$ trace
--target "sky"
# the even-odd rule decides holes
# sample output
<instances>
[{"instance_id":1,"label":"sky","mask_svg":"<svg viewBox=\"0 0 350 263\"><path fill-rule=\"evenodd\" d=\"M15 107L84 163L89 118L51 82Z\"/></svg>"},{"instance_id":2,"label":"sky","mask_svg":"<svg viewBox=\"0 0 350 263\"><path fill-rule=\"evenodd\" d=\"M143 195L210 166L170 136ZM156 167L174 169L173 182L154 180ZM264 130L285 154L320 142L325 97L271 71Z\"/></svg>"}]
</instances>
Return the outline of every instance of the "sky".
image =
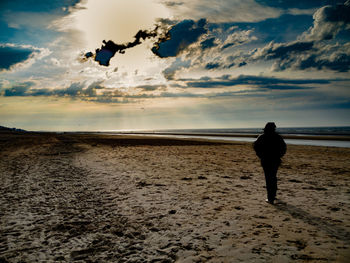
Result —
<instances>
[{"instance_id":1,"label":"sky","mask_svg":"<svg viewBox=\"0 0 350 263\"><path fill-rule=\"evenodd\" d=\"M350 126L350 0L278 0L94 0L0 0L0 125L31 130L64 131L84 131L132 130L203 128L234 128L263 127L266 122L273 121L280 127Z\"/></svg>"}]
</instances>

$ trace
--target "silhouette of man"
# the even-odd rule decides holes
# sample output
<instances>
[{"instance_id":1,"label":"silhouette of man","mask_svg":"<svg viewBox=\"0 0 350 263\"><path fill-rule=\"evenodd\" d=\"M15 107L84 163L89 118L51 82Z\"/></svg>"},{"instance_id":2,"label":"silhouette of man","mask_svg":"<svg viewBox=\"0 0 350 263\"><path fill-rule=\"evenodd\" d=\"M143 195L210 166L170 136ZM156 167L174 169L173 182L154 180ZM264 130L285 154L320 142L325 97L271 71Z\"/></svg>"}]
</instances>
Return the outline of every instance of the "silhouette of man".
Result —
<instances>
[{"instance_id":1,"label":"silhouette of man","mask_svg":"<svg viewBox=\"0 0 350 263\"><path fill-rule=\"evenodd\" d=\"M282 137L275 131L276 127L275 122L268 122L263 130L264 130L264 133L258 137L253 146L255 151L257 155L260 159L264 171L266 183L267 193L267 197L266 201L273 205L276 196L277 188L277 171L279 166L281 162L281 158L286 152L286 145Z\"/></svg>"}]
</instances>

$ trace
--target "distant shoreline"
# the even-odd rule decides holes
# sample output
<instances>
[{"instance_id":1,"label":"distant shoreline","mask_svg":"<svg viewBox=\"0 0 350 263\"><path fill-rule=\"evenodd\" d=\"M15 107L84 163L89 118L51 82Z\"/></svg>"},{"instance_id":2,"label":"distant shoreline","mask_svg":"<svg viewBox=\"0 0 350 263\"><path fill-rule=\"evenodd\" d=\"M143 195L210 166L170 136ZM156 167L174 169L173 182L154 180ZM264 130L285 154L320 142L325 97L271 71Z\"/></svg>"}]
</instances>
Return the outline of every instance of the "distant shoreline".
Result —
<instances>
[{"instance_id":1,"label":"distant shoreline","mask_svg":"<svg viewBox=\"0 0 350 263\"><path fill-rule=\"evenodd\" d=\"M171 135L192 136L202 136L229 137L233 137L254 138L258 138L256 137L260 134L238 133L177 133L163 132L165 133L159 132L125 132L127 133L121 132L112 133L110 132L100 132L103 134L110 134L133 135L168 135L173 136ZM340 135L308 135L302 134L298 135L294 134L281 134L282 137L286 139L296 139L319 140L327 140L346 141L350 141L350 136Z\"/></svg>"},{"instance_id":2,"label":"distant shoreline","mask_svg":"<svg viewBox=\"0 0 350 263\"><path fill-rule=\"evenodd\" d=\"M243 131L233 132L225 132L228 131L232 131L235 129L217 129L216 132L210 132L210 129L204 129L200 132L195 130L180 130L177 132L176 130L160 131L87 131L76 131L58 132L40 131L36 132L11 129L1 130L1 133L10 133L19 135L31 133L39 135L42 134L55 134L84 135L82 134L91 135L123 136L159 138L170 139L199 141L218 142L230 143L235 142L246 142L251 143L263 132L259 129L257 129L253 132L249 132L248 129L240 129ZM287 144L317 146L350 148L350 135L344 134L312 134L309 130L303 134L293 133L286 133L280 132L281 135L285 140Z\"/></svg>"},{"instance_id":3,"label":"distant shoreline","mask_svg":"<svg viewBox=\"0 0 350 263\"><path fill-rule=\"evenodd\" d=\"M200 134L191 134L187 135L179 134L164 134L154 133L150 134L138 133L132 134L113 134L116 135L120 135L153 137L173 138L185 140L195 140L223 142L227 143L240 142L252 143L258 135L252 135L240 134L236 135L226 136L222 134L216 135ZM298 136L294 135L290 136L282 136L287 144L288 145L305 145L314 146L335 147L350 148L350 138L346 136ZM113 135L112 133L108 135Z\"/></svg>"}]
</instances>

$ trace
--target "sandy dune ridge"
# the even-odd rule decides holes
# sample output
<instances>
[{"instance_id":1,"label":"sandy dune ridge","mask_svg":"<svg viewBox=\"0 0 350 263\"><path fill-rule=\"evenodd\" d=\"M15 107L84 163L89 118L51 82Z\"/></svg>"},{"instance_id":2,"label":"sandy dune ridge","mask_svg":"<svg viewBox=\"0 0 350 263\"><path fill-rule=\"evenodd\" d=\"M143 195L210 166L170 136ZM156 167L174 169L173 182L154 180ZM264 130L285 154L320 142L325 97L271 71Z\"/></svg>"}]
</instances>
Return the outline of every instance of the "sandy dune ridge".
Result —
<instances>
[{"instance_id":1,"label":"sandy dune ridge","mask_svg":"<svg viewBox=\"0 0 350 263\"><path fill-rule=\"evenodd\" d=\"M2 133L0 137L0 262L40 262L44 261L79 262L347 262L350 256L350 149L344 148L301 146L289 146L279 173L278 203L273 206L265 203L265 193L263 173L258 160L249 143L225 143L140 137L69 134L28 134Z\"/></svg>"}]
</instances>

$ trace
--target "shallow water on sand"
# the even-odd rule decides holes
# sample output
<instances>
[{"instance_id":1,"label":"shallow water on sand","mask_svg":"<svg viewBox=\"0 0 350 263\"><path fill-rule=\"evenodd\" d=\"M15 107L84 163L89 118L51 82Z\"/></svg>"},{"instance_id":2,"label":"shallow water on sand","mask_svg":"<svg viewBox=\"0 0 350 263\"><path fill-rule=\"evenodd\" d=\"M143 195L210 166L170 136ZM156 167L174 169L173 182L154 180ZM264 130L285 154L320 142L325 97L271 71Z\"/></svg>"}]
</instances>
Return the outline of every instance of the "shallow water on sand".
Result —
<instances>
[{"instance_id":1,"label":"shallow water on sand","mask_svg":"<svg viewBox=\"0 0 350 263\"><path fill-rule=\"evenodd\" d=\"M256 138L246 137L234 137L228 136L230 137L220 136L210 136L204 135L206 136L198 135L177 135L169 134L165 135L155 134L147 134L147 136L158 137L170 138L193 139L217 140L226 141L234 141L249 142L253 142L257 139ZM324 140L316 140L296 139L285 139L286 144L301 145L321 146L334 147L339 147L350 148L350 141L346 141ZM132 134L130 135L139 136L145 136L145 134Z\"/></svg>"}]
</instances>

